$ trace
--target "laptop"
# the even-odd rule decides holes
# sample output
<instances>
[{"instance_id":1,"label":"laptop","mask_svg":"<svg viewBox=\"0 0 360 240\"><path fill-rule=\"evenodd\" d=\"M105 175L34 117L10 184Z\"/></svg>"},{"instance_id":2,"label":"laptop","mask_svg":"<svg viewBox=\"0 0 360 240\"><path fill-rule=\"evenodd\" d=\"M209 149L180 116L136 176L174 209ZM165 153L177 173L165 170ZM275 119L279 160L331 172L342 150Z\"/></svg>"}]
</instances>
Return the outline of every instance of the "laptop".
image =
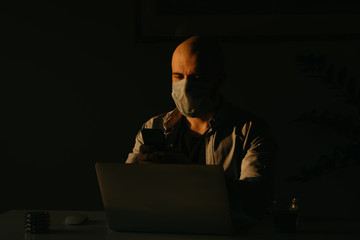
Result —
<instances>
[{"instance_id":1,"label":"laptop","mask_svg":"<svg viewBox=\"0 0 360 240\"><path fill-rule=\"evenodd\" d=\"M206 165L151 164L100 163L95 163L96 170L104 207L107 217L109 228L114 231L135 232L176 233L203 234L232 234L233 232L224 173L222 166Z\"/></svg>"}]
</instances>

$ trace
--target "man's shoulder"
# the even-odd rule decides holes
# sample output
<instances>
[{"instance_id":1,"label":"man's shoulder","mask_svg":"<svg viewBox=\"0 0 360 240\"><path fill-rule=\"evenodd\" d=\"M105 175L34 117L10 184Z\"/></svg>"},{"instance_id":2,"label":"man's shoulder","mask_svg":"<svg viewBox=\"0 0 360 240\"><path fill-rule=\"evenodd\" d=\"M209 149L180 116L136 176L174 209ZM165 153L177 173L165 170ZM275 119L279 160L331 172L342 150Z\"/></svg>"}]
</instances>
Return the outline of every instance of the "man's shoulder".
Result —
<instances>
[{"instance_id":1,"label":"man's shoulder","mask_svg":"<svg viewBox=\"0 0 360 240\"><path fill-rule=\"evenodd\" d=\"M240 131L243 133L252 130L253 132L256 128L257 131L266 131L270 128L269 127L266 121L261 117L252 111L239 107L229 103L225 103L225 112L224 110L225 118L225 125L230 126L228 125L235 127Z\"/></svg>"},{"instance_id":2,"label":"man's shoulder","mask_svg":"<svg viewBox=\"0 0 360 240\"><path fill-rule=\"evenodd\" d=\"M171 110L171 111L160 114L152 117L147 121L145 123L143 126L145 128L152 128L163 129L164 127L164 122L177 110Z\"/></svg>"},{"instance_id":3,"label":"man's shoulder","mask_svg":"<svg viewBox=\"0 0 360 240\"><path fill-rule=\"evenodd\" d=\"M226 120L228 120L230 124L241 125L248 124L252 122L263 122L263 119L251 111L244 108L239 107L228 102L224 102L223 107L224 109L223 114Z\"/></svg>"}]
</instances>

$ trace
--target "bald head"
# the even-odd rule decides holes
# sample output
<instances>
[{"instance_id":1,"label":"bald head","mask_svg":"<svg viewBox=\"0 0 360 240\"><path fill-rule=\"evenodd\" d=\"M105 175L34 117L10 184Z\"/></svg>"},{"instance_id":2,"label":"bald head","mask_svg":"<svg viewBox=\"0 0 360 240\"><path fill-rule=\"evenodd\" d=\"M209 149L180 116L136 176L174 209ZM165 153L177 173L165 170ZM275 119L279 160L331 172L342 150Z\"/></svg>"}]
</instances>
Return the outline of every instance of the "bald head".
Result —
<instances>
[{"instance_id":1,"label":"bald head","mask_svg":"<svg viewBox=\"0 0 360 240\"><path fill-rule=\"evenodd\" d=\"M174 83L174 75L181 75L186 78L190 75L192 78L191 74L196 75L203 76L207 78L211 76L215 77L223 76L224 70L223 58L221 48L217 42L207 38L196 36L189 38L180 44L174 51L172 59L173 81Z\"/></svg>"}]
</instances>

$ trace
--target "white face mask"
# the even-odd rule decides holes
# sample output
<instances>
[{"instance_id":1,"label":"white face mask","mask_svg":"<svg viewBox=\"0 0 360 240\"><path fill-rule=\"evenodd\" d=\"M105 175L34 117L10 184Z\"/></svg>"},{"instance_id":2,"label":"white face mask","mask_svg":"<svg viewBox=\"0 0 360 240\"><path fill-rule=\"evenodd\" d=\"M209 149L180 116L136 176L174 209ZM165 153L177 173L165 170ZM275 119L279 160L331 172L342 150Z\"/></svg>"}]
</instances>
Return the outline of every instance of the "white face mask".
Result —
<instances>
[{"instance_id":1,"label":"white face mask","mask_svg":"<svg viewBox=\"0 0 360 240\"><path fill-rule=\"evenodd\" d=\"M172 97L176 105L179 110L184 116L193 118L196 117L200 117L208 113L212 110L215 105L215 101L214 97L212 98L211 94L212 86L207 83L202 82L198 81L183 79L183 80L176 82L172 84Z\"/></svg>"}]
</instances>

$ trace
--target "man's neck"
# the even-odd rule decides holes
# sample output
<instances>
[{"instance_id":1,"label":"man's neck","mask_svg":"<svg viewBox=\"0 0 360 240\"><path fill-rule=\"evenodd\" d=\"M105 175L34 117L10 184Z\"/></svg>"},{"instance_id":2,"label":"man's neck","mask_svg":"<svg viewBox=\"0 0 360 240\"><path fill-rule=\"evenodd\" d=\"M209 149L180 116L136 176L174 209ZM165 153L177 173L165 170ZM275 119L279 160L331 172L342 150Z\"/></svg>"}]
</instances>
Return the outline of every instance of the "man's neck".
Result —
<instances>
[{"instance_id":1,"label":"man's neck","mask_svg":"<svg viewBox=\"0 0 360 240\"><path fill-rule=\"evenodd\" d=\"M210 127L209 123L210 119L214 116L214 113L210 113L198 118L194 118L186 117L187 120L189 124L189 128L194 135L196 136L200 136L204 134L209 128ZM216 112L220 106L222 101L220 95L218 95L216 99L216 104L212 112Z\"/></svg>"},{"instance_id":2,"label":"man's neck","mask_svg":"<svg viewBox=\"0 0 360 240\"><path fill-rule=\"evenodd\" d=\"M194 135L196 136L200 136L202 135L208 130L209 126L209 120L212 118L213 114L208 114L198 118L194 118L186 117L187 120L189 124L189 128Z\"/></svg>"}]
</instances>

